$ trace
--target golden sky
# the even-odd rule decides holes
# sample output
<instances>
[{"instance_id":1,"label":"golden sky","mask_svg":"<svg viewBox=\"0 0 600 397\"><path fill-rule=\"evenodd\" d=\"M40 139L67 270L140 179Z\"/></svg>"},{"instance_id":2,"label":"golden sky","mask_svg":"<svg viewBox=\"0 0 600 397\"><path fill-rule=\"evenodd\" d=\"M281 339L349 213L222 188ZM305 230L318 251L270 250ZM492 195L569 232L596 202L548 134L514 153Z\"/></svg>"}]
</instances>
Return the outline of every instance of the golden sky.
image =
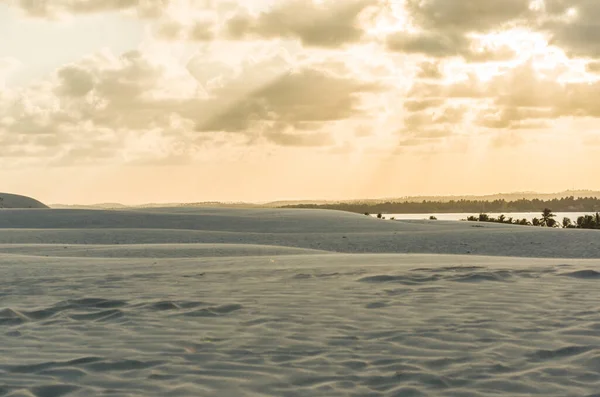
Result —
<instances>
[{"instance_id":1,"label":"golden sky","mask_svg":"<svg viewBox=\"0 0 600 397\"><path fill-rule=\"evenodd\" d=\"M397 197L408 195L479 194L518 191L557 191L574 188L600 189L600 0L177 0L0 0L0 191L31 195L47 203L247 201Z\"/></svg>"}]
</instances>

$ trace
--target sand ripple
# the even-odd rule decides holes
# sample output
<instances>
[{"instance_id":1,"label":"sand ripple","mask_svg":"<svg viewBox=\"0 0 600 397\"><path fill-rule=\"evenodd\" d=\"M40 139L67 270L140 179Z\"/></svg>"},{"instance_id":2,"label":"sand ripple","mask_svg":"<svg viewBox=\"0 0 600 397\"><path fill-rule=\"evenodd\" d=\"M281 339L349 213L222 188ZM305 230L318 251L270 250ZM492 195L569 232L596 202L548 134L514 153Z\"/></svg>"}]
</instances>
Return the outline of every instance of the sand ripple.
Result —
<instances>
[{"instance_id":1,"label":"sand ripple","mask_svg":"<svg viewBox=\"0 0 600 397\"><path fill-rule=\"evenodd\" d=\"M292 258L211 260L158 262L84 262L37 259L12 265L5 257L0 264L0 396L54 397L61 396L328 396L595 396L600 387L600 291L598 271L588 265L506 266L485 262L469 266L422 258L412 266L396 266L394 256L379 264L373 256L355 257L353 266L342 266L319 256L304 258L300 269Z\"/></svg>"}]
</instances>

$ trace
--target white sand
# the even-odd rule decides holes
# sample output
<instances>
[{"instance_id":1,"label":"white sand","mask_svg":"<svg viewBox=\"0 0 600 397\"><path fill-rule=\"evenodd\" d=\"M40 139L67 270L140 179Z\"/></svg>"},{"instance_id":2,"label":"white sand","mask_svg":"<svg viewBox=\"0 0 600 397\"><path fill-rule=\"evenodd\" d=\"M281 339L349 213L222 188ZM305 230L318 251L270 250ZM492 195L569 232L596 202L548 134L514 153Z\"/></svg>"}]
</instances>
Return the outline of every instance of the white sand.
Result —
<instances>
[{"instance_id":1,"label":"white sand","mask_svg":"<svg viewBox=\"0 0 600 397\"><path fill-rule=\"evenodd\" d=\"M323 211L194 209L121 211L43 210L0 210L0 396L561 396L599 396L600 384L600 260L600 231L555 230L491 224L476 228L470 223L417 221L411 222L380 221L359 215Z\"/></svg>"}]
</instances>

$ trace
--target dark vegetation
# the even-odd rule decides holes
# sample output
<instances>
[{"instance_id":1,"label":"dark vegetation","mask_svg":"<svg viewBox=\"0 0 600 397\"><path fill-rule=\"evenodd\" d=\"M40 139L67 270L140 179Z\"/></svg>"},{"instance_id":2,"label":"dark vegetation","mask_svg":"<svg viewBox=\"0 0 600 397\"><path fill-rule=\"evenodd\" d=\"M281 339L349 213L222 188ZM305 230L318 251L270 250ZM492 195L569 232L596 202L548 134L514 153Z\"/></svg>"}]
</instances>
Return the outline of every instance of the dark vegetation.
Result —
<instances>
[{"instance_id":1,"label":"dark vegetation","mask_svg":"<svg viewBox=\"0 0 600 397\"><path fill-rule=\"evenodd\" d=\"M600 199L596 197L577 197L571 196L558 199L545 200L535 199L530 200L524 199L514 201L498 200L493 201L467 200L443 201L401 202L362 203L358 202L346 202L323 204L307 204L287 205L282 208L298 208L339 210L357 213L403 213L408 214L431 213L486 213L493 212L498 213L507 212L535 212L543 208L550 208L558 212L600 212Z\"/></svg>"},{"instance_id":2,"label":"dark vegetation","mask_svg":"<svg viewBox=\"0 0 600 397\"><path fill-rule=\"evenodd\" d=\"M534 218L531 222L526 219L514 219L510 217L508 218L504 215L494 218L482 213L478 216L471 216L467 218L467 221L480 222L490 222L511 224L528 226L549 227L575 228L584 229L600 229L600 212L590 215L580 216L574 223L570 218L564 217L561 223L555 219L556 215L549 209L546 207L539 218Z\"/></svg>"},{"instance_id":3,"label":"dark vegetation","mask_svg":"<svg viewBox=\"0 0 600 397\"><path fill-rule=\"evenodd\" d=\"M557 228L559 227L571 229L600 229L600 212L590 215L580 216L573 222L569 217L564 217L560 223L556 218L556 216L550 208L545 208L542 212L540 217L533 218L532 221L525 219L517 219L500 214L497 218L491 217L487 214L483 213L477 216L469 216L465 221L476 222L485 222L498 223L527 226L548 227ZM380 212L376 215L378 219L386 219ZM438 220L433 215L428 218L431 220ZM370 212L365 212L363 215L370 216ZM395 218L390 219L395 221Z\"/></svg>"}]
</instances>

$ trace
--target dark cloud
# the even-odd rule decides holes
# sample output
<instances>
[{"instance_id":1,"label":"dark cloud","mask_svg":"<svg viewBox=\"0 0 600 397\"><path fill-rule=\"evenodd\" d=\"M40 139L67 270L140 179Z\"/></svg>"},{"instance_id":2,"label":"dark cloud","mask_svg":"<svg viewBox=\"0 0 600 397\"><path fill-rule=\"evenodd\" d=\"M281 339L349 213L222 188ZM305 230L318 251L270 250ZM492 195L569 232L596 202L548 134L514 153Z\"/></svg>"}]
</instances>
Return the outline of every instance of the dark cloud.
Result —
<instances>
[{"instance_id":1,"label":"dark cloud","mask_svg":"<svg viewBox=\"0 0 600 397\"><path fill-rule=\"evenodd\" d=\"M517 55L509 48L486 48L480 49L480 44L473 38L473 34L484 34L490 32L496 32L510 27L528 25L538 14L530 8L530 0L483 1L479 0L407 0L404 5L412 23L416 26L417 30L412 32L402 31L391 34L387 39L387 46L389 50L411 54L420 54L433 58L463 57L467 62L478 62L501 61L513 59Z\"/></svg>"},{"instance_id":2,"label":"dark cloud","mask_svg":"<svg viewBox=\"0 0 600 397\"><path fill-rule=\"evenodd\" d=\"M422 62L419 66L419 70L417 76L418 79L441 79L443 76L439 63L431 62Z\"/></svg>"},{"instance_id":3,"label":"dark cloud","mask_svg":"<svg viewBox=\"0 0 600 397\"><path fill-rule=\"evenodd\" d=\"M227 28L231 38L241 39L250 37L271 39L284 38L299 39L305 46L328 47L338 47L343 45L360 41L364 34L363 30L359 25L359 15L370 6L378 4L376 0L349 0L343 2L328 0L320 4L305 0L292 0L279 4L271 9L254 16L247 14L239 14L228 21Z\"/></svg>"},{"instance_id":4,"label":"dark cloud","mask_svg":"<svg viewBox=\"0 0 600 397\"><path fill-rule=\"evenodd\" d=\"M206 20L204 21L196 21L192 27L189 33L189 39L193 41L207 41L211 40L216 36L214 31L215 27L211 21Z\"/></svg>"},{"instance_id":5,"label":"dark cloud","mask_svg":"<svg viewBox=\"0 0 600 397\"><path fill-rule=\"evenodd\" d=\"M548 17L544 24L541 25L541 30L549 34L551 39L551 43L563 49L568 54L572 56L578 56L600 58L600 49L598 45L600 38L600 2L593 0L545 0L545 5Z\"/></svg>"},{"instance_id":6,"label":"dark cloud","mask_svg":"<svg viewBox=\"0 0 600 397\"><path fill-rule=\"evenodd\" d=\"M58 70L58 76L60 80L58 88L61 94L73 97L79 97L84 96L90 92L94 87L94 78L90 73L83 69L76 66L68 66Z\"/></svg>"},{"instance_id":7,"label":"dark cloud","mask_svg":"<svg viewBox=\"0 0 600 397\"><path fill-rule=\"evenodd\" d=\"M392 51L416 54L422 54L435 58L459 56L470 62L482 62L512 59L516 55L508 48L490 48L479 51L473 51L473 34L482 34L501 31L512 28L522 28L542 33L548 38L551 44L561 48L571 57L581 57L600 58L600 48L597 44L600 40L600 3L596 0L546 0L536 3L530 0L483 1L479 0L406 0L405 5L410 21L418 29L412 33L398 32L390 35L387 40L387 46Z\"/></svg>"},{"instance_id":8,"label":"dark cloud","mask_svg":"<svg viewBox=\"0 0 600 397\"><path fill-rule=\"evenodd\" d=\"M455 34L447 35L443 33L432 31L433 32L413 33L400 32L390 35L387 39L387 47L392 51L402 52L412 54L424 54L436 58L440 58L458 56L468 51L469 42L464 36Z\"/></svg>"},{"instance_id":9,"label":"dark cloud","mask_svg":"<svg viewBox=\"0 0 600 397\"><path fill-rule=\"evenodd\" d=\"M512 0L492 1L470 0L406 0L405 5L407 11L411 18L421 27L438 32L461 34L473 32L482 32L495 31L520 20L528 20L534 15L530 6L531 0Z\"/></svg>"},{"instance_id":10,"label":"dark cloud","mask_svg":"<svg viewBox=\"0 0 600 397\"><path fill-rule=\"evenodd\" d=\"M360 106L360 93L377 91L380 87L372 83L365 83L351 78L339 77L317 69L305 69L298 72L287 73L252 92L234 104L228 109L206 123L198 126L199 131L223 130L228 131L244 131L256 122L275 122L288 126L301 129L303 123L323 123L354 117L361 113Z\"/></svg>"},{"instance_id":11,"label":"dark cloud","mask_svg":"<svg viewBox=\"0 0 600 397\"><path fill-rule=\"evenodd\" d=\"M421 54L433 58L438 58L461 57L468 62L480 62L503 61L514 59L517 54L509 47L492 48L488 47L480 48L476 48L477 42L462 34L452 32L448 33L441 31L432 31L430 32L419 32L415 33L399 32L390 35L387 39L387 47L390 51L407 53L408 54Z\"/></svg>"}]
</instances>

